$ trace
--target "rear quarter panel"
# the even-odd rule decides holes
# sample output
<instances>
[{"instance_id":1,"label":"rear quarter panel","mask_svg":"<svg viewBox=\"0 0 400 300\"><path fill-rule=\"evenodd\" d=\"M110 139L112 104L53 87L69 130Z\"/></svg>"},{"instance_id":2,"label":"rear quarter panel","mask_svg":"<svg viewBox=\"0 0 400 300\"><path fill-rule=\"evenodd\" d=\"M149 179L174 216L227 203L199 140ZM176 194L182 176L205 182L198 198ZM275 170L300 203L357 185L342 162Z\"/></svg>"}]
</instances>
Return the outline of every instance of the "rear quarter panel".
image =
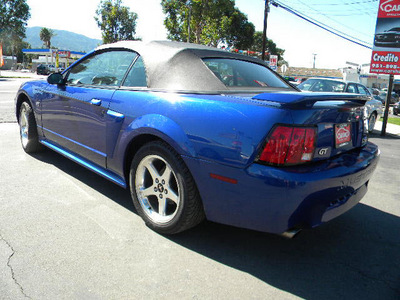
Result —
<instances>
[{"instance_id":1,"label":"rear quarter panel","mask_svg":"<svg viewBox=\"0 0 400 300\"><path fill-rule=\"evenodd\" d=\"M292 124L291 114L285 110L276 108L261 101L254 101L250 99L246 102L241 98L213 95L200 95L156 92L125 91L119 90L114 95L110 105L110 110L123 114L125 118L119 129L118 138L115 142L115 149L110 157L108 167L122 175L124 153L131 140L141 134L152 134L161 138L171 144L179 154L237 167L244 167L252 162L266 136L276 122Z\"/></svg>"}]
</instances>

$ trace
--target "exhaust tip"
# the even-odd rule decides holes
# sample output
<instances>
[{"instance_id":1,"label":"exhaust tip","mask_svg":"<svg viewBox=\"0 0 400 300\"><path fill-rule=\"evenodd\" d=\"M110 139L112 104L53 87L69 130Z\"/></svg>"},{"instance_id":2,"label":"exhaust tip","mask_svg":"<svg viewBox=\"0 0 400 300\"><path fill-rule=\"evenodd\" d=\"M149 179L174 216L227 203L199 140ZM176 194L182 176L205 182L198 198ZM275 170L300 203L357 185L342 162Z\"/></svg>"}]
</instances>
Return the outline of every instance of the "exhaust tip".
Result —
<instances>
[{"instance_id":1,"label":"exhaust tip","mask_svg":"<svg viewBox=\"0 0 400 300\"><path fill-rule=\"evenodd\" d=\"M300 233L301 229L297 228L293 228L291 229L286 231L281 234L281 236L282 236L288 239L292 239Z\"/></svg>"}]
</instances>

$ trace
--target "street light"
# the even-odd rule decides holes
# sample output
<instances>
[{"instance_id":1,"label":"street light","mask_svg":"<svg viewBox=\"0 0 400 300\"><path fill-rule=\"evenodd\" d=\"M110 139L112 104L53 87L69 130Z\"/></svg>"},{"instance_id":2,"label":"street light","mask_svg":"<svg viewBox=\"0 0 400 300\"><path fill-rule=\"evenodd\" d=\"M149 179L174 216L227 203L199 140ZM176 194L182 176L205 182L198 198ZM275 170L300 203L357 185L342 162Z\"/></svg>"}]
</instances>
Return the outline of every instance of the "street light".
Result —
<instances>
[{"instance_id":1,"label":"street light","mask_svg":"<svg viewBox=\"0 0 400 300\"><path fill-rule=\"evenodd\" d=\"M315 65L316 55L318 55L314 53L312 54L313 56L313 67L315 70Z\"/></svg>"}]
</instances>

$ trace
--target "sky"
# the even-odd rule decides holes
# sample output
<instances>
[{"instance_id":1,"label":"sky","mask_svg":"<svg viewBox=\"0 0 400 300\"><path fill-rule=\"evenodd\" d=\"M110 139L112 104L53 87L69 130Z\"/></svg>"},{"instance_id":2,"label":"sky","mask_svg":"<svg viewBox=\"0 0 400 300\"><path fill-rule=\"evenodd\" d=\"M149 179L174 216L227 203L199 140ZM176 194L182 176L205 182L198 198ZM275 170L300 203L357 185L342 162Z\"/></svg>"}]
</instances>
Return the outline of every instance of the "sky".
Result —
<instances>
[{"instance_id":1,"label":"sky","mask_svg":"<svg viewBox=\"0 0 400 300\"><path fill-rule=\"evenodd\" d=\"M362 64L369 63L371 58L371 50L349 42L319 28L280 8L271 6L268 18L267 36L275 42L279 48L285 49L284 59L293 67L312 67L314 54L316 54L315 64L317 68L330 68L335 69L345 67L347 62ZM281 3L291 7L327 25L368 43L372 44L375 29L378 6L378 0L280 0ZM101 39L101 32L94 19L95 12L101 0L26 0L31 9L31 17L28 21L28 27L37 26L70 31L94 38ZM145 41L166 39L167 33L163 23L164 17L159 0L123 0L123 4L138 14L137 35ZM255 26L257 30L262 31L264 14L264 0L236 0L236 5L248 18Z\"/></svg>"}]
</instances>

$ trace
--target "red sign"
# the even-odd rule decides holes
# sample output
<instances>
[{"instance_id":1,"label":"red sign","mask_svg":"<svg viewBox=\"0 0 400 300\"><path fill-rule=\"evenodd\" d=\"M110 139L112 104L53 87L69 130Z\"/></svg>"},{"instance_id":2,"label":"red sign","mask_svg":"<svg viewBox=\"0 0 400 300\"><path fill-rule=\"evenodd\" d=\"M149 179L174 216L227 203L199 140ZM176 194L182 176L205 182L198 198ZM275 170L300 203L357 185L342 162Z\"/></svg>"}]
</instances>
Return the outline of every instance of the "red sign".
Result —
<instances>
[{"instance_id":1,"label":"red sign","mask_svg":"<svg viewBox=\"0 0 400 300\"><path fill-rule=\"evenodd\" d=\"M400 15L400 1L392 0L381 0L379 6L378 14L378 18L398 18Z\"/></svg>"},{"instance_id":2,"label":"red sign","mask_svg":"<svg viewBox=\"0 0 400 300\"><path fill-rule=\"evenodd\" d=\"M378 11L378 15L374 39L374 44L370 67L370 73L395 74L400 74L400 0L380 0Z\"/></svg>"},{"instance_id":3,"label":"red sign","mask_svg":"<svg viewBox=\"0 0 400 300\"><path fill-rule=\"evenodd\" d=\"M59 49L58 53L60 57L65 57L69 58L70 56L70 51L60 50Z\"/></svg>"},{"instance_id":4,"label":"red sign","mask_svg":"<svg viewBox=\"0 0 400 300\"><path fill-rule=\"evenodd\" d=\"M347 145L351 140L351 132L350 128L351 128L349 123L344 123L346 124L339 124L335 126L335 133L336 147L339 147Z\"/></svg>"},{"instance_id":5,"label":"red sign","mask_svg":"<svg viewBox=\"0 0 400 300\"><path fill-rule=\"evenodd\" d=\"M278 60L278 56L276 55L270 55L270 58L269 65L271 69L276 71L277 69Z\"/></svg>"}]
</instances>

